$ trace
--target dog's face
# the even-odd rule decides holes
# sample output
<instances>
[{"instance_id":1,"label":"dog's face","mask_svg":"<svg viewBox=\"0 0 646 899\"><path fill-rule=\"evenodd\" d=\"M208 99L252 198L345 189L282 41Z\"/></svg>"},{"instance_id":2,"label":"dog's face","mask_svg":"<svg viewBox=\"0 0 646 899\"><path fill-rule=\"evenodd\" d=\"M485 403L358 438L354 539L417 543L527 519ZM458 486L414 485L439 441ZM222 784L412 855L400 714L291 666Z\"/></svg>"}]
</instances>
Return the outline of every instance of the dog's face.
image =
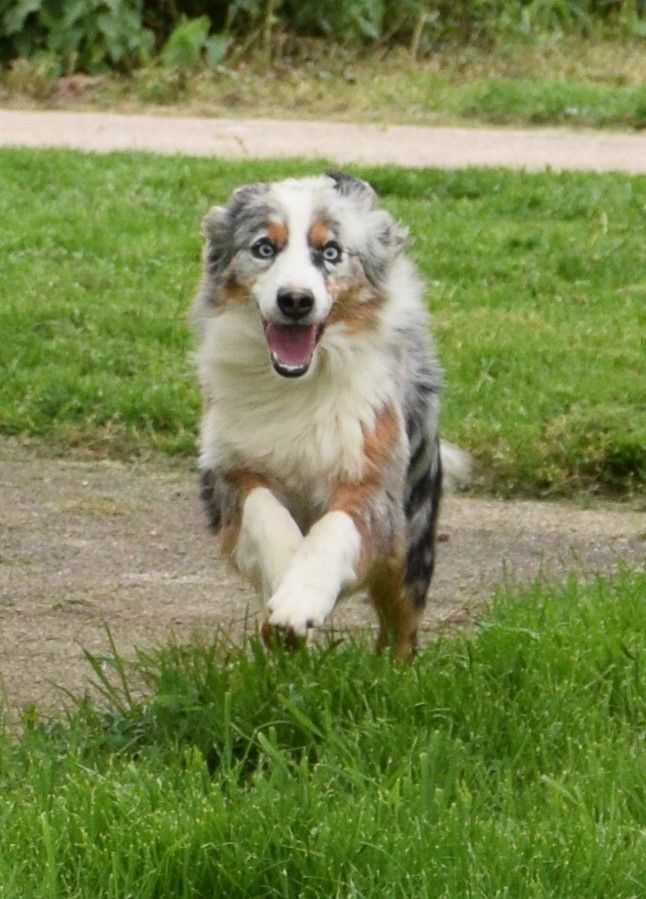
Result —
<instances>
[{"instance_id":1,"label":"dog's face","mask_svg":"<svg viewBox=\"0 0 646 899\"><path fill-rule=\"evenodd\" d=\"M327 327L337 323L350 332L374 327L384 298L383 288L392 264L404 246L407 235L379 205L372 187L357 178L336 173L317 178L293 179L272 184L254 184L235 191L226 207L214 207L204 220L203 229L208 242L205 251L205 282L207 301L213 307L254 305L258 310L273 368L282 377L301 377L310 369L320 340Z\"/></svg>"}]
</instances>

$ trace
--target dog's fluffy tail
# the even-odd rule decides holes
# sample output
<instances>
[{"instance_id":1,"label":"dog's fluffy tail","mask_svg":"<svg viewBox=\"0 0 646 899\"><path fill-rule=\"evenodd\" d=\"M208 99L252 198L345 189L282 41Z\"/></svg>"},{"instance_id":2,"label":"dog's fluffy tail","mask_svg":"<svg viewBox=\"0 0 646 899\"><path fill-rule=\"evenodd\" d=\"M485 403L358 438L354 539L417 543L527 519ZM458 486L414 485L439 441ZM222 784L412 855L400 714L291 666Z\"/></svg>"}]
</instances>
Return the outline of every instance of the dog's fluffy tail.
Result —
<instances>
[{"instance_id":1,"label":"dog's fluffy tail","mask_svg":"<svg viewBox=\"0 0 646 899\"><path fill-rule=\"evenodd\" d=\"M445 488L450 491L454 491L465 488L471 483L473 467L473 461L470 455L455 445L442 439L440 445L440 451L443 473L443 480Z\"/></svg>"}]
</instances>

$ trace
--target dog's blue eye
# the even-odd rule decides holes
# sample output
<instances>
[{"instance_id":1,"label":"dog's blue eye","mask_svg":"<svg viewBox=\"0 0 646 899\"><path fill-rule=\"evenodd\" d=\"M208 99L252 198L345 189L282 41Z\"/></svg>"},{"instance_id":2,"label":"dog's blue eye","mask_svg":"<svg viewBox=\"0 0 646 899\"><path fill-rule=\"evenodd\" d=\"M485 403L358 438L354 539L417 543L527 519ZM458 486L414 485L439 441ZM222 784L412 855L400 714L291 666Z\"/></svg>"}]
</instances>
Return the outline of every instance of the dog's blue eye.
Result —
<instances>
[{"instance_id":1,"label":"dog's blue eye","mask_svg":"<svg viewBox=\"0 0 646 899\"><path fill-rule=\"evenodd\" d=\"M323 247L323 257L326 262L337 263L341 256L341 249L337 243L329 242Z\"/></svg>"},{"instance_id":2,"label":"dog's blue eye","mask_svg":"<svg viewBox=\"0 0 646 899\"><path fill-rule=\"evenodd\" d=\"M265 259L270 259L275 255L276 249L273 243L265 237L253 245L251 249L252 254L258 258Z\"/></svg>"}]
</instances>

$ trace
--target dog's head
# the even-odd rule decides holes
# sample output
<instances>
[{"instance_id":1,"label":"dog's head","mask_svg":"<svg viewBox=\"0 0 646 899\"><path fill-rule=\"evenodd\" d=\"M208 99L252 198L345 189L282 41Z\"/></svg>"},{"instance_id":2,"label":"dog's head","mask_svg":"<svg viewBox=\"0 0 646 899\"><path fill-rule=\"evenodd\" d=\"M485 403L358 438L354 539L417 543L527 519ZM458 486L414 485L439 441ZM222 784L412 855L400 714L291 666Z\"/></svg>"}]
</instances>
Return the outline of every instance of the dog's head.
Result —
<instances>
[{"instance_id":1,"label":"dog's head","mask_svg":"<svg viewBox=\"0 0 646 899\"><path fill-rule=\"evenodd\" d=\"M364 180L332 171L323 177L295 179L269 184L253 184L236 190L225 207L213 207L202 224L206 240L201 302L212 308L253 305L258 308L270 358L277 373L285 377L303 376L310 368L319 341L326 328L336 324L352 332L376 327L390 269L406 243L407 234L384 209L379 208L376 194Z\"/></svg>"}]
</instances>

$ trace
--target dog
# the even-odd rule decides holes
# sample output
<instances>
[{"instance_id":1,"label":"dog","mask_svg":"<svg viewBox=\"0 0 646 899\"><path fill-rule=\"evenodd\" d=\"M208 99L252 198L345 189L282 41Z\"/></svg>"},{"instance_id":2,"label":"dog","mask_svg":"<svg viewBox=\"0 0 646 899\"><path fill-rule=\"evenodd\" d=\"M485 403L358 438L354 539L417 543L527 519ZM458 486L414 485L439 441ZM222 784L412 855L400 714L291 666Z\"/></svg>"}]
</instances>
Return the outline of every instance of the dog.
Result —
<instances>
[{"instance_id":1,"label":"dog","mask_svg":"<svg viewBox=\"0 0 646 899\"><path fill-rule=\"evenodd\" d=\"M365 587L379 618L378 651L391 646L396 657L408 657L416 648L420 620L435 565L435 543L443 476L443 454L456 473L463 464L460 453L445 445L441 454L438 427L442 375L428 336L429 323L420 277L404 253L409 234L379 203L375 190L365 181L338 171L321 176L247 185L236 190L225 207L213 207L203 220L203 271L193 310L199 341L197 360L203 396L199 464L202 497L210 524L238 569L253 583L265 607L264 640L270 643L278 631L295 642L325 623L340 596Z\"/></svg>"}]
</instances>

